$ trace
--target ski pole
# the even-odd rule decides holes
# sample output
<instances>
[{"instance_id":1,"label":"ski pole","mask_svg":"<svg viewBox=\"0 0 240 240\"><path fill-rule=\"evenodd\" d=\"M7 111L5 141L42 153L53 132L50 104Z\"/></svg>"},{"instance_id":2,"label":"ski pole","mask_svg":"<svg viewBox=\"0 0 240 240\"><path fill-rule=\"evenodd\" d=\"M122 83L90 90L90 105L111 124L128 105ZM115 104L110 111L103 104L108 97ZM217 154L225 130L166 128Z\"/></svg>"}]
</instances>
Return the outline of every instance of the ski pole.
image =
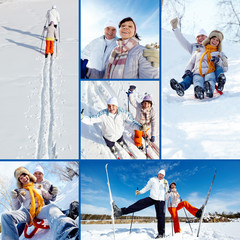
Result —
<instances>
[{"instance_id":1,"label":"ski pole","mask_svg":"<svg viewBox=\"0 0 240 240\"><path fill-rule=\"evenodd\" d=\"M59 43L60 41L60 22L58 23L59 27L58 25L59 31L58 30L59 35Z\"/></svg>"},{"instance_id":2,"label":"ski pole","mask_svg":"<svg viewBox=\"0 0 240 240\"><path fill-rule=\"evenodd\" d=\"M147 135L145 130L144 133L145 145L146 159L148 159L147 146L148 148L147 141Z\"/></svg>"},{"instance_id":3,"label":"ski pole","mask_svg":"<svg viewBox=\"0 0 240 240\"><path fill-rule=\"evenodd\" d=\"M172 232L172 237L173 235L173 224L172 211L172 206L171 195L171 191L170 194L170 199L169 197L170 201L170 204L171 212L170 216L171 214L171 218Z\"/></svg>"},{"instance_id":4,"label":"ski pole","mask_svg":"<svg viewBox=\"0 0 240 240\"><path fill-rule=\"evenodd\" d=\"M193 235L193 231L188 217L186 212L185 208L183 208L188 222L192 233Z\"/></svg>"},{"instance_id":5,"label":"ski pole","mask_svg":"<svg viewBox=\"0 0 240 240\"><path fill-rule=\"evenodd\" d=\"M132 226L134 216L134 212L133 212L130 226L130 230L129 234L131 234ZM137 196L136 194L136 198L137 200ZM137 189L138 191L138 186Z\"/></svg>"},{"instance_id":6,"label":"ski pole","mask_svg":"<svg viewBox=\"0 0 240 240\"><path fill-rule=\"evenodd\" d=\"M56 40L56 56L57 58L58 49L57 45L58 45Z\"/></svg>"}]
</instances>

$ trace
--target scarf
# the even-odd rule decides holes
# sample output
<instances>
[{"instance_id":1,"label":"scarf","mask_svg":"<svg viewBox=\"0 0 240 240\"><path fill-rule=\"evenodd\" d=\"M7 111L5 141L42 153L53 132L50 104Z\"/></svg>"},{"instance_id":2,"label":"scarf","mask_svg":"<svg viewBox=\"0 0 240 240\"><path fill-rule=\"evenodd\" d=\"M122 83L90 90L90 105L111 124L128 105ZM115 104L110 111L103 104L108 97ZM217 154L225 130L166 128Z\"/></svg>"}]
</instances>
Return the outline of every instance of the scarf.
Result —
<instances>
[{"instance_id":1,"label":"scarf","mask_svg":"<svg viewBox=\"0 0 240 240\"><path fill-rule=\"evenodd\" d=\"M131 38L126 40L120 40L122 39L117 40L117 45L113 50L109 58L104 78L114 79L117 78L123 78L123 75L124 69L128 55L129 50L130 50L138 44L138 40L134 37Z\"/></svg>"},{"instance_id":2,"label":"scarf","mask_svg":"<svg viewBox=\"0 0 240 240\"><path fill-rule=\"evenodd\" d=\"M23 188L29 191L31 199L31 204L29 212L30 212L31 219L29 224L31 225L32 223L34 226L34 221L33 223L34 218L38 215L41 210L41 209L44 205L44 201L40 194L38 193L36 189L34 189L34 184L35 183L31 182L23 186ZM38 207L36 211L36 205L35 196L36 198L38 203Z\"/></svg>"},{"instance_id":3,"label":"scarf","mask_svg":"<svg viewBox=\"0 0 240 240\"><path fill-rule=\"evenodd\" d=\"M205 51L201 57L199 64L199 72L202 77L204 77L204 75L202 73L202 66L201 66L204 56L207 55L208 69L208 70L205 75L207 75L207 74L215 71L215 66L213 62L211 60L211 52L215 52L217 51L217 47L214 47L210 45L208 45L205 47Z\"/></svg>"},{"instance_id":4,"label":"scarf","mask_svg":"<svg viewBox=\"0 0 240 240\"><path fill-rule=\"evenodd\" d=\"M152 107L145 109L141 109L140 120L140 122L138 123L143 124L147 124L147 126L149 126L151 122L151 116L150 112L151 114L151 109Z\"/></svg>"}]
</instances>

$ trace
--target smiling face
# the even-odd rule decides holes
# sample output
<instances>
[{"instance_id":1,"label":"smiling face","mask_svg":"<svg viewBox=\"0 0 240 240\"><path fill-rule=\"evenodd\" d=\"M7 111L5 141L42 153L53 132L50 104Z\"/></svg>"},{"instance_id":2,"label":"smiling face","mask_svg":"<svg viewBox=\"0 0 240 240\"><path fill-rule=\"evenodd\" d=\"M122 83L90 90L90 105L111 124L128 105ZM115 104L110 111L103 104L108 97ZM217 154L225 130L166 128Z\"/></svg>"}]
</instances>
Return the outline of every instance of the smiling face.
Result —
<instances>
[{"instance_id":1,"label":"smiling face","mask_svg":"<svg viewBox=\"0 0 240 240\"><path fill-rule=\"evenodd\" d=\"M147 101L143 101L145 102L142 102L142 108L145 109L150 108L151 107L151 103Z\"/></svg>"},{"instance_id":2,"label":"smiling face","mask_svg":"<svg viewBox=\"0 0 240 240\"><path fill-rule=\"evenodd\" d=\"M108 111L113 114L116 114L117 113L117 109L118 107L117 106L112 104L108 104Z\"/></svg>"},{"instance_id":3,"label":"smiling face","mask_svg":"<svg viewBox=\"0 0 240 240\"><path fill-rule=\"evenodd\" d=\"M28 184L29 182L30 184L30 179L28 175L27 174L23 174L19 177L19 181L24 185Z\"/></svg>"},{"instance_id":4,"label":"smiling face","mask_svg":"<svg viewBox=\"0 0 240 240\"><path fill-rule=\"evenodd\" d=\"M196 38L198 44L202 44L203 40L204 40L208 37L206 35L200 34L202 35L198 35Z\"/></svg>"},{"instance_id":5,"label":"smiling face","mask_svg":"<svg viewBox=\"0 0 240 240\"><path fill-rule=\"evenodd\" d=\"M109 26L104 29L104 34L107 39L110 40L114 38L115 38L116 34L116 29L113 27Z\"/></svg>"},{"instance_id":6,"label":"smiling face","mask_svg":"<svg viewBox=\"0 0 240 240\"><path fill-rule=\"evenodd\" d=\"M42 173L38 171L37 171L33 173L35 174L34 175L37 179L37 183L38 183L42 182L43 178L43 173Z\"/></svg>"},{"instance_id":7,"label":"smiling face","mask_svg":"<svg viewBox=\"0 0 240 240\"><path fill-rule=\"evenodd\" d=\"M218 38L216 37L214 37L210 39L210 45L216 47L218 46L220 42Z\"/></svg>"},{"instance_id":8,"label":"smiling face","mask_svg":"<svg viewBox=\"0 0 240 240\"><path fill-rule=\"evenodd\" d=\"M128 39L130 38L134 36L135 36L135 26L133 22L131 21L127 21L123 23L122 23L119 30L119 33L123 41L124 40Z\"/></svg>"},{"instance_id":9,"label":"smiling face","mask_svg":"<svg viewBox=\"0 0 240 240\"><path fill-rule=\"evenodd\" d=\"M164 175L160 173L158 175L158 179L161 180L164 178Z\"/></svg>"}]
</instances>

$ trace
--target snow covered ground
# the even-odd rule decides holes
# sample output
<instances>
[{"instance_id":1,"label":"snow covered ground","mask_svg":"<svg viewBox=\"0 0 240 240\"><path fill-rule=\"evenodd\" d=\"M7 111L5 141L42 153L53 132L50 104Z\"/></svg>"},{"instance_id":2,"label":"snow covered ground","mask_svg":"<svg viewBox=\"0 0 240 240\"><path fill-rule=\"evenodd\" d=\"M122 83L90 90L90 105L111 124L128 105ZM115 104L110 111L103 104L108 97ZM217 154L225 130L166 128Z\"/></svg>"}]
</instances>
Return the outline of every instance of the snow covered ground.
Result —
<instances>
[{"instance_id":1,"label":"snow covered ground","mask_svg":"<svg viewBox=\"0 0 240 240\"><path fill-rule=\"evenodd\" d=\"M0 104L1 114L0 123L1 127L0 134L0 158L5 159L54 159L58 158L65 159L71 159L78 158L78 60L78 36L79 26L78 21L79 17L77 0L70 0L66 1L62 0L55 1L39 0L11 0L0 3L0 64L1 68L0 85ZM61 17L60 30L60 42L56 45L58 46L57 57L51 62L49 58L45 63L44 52L40 53L41 39L40 39L46 19L45 18L48 9L51 9L53 4L56 4ZM42 46L45 48L45 41Z\"/></svg>"},{"instance_id":2,"label":"snow covered ground","mask_svg":"<svg viewBox=\"0 0 240 240\"><path fill-rule=\"evenodd\" d=\"M192 223L193 235L188 224L186 223L180 223L181 227L181 233L175 234L173 237L172 234L171 223L166 224L166 235L165 239L172 240L239 240L239 222L232 222L228 223L203 223L201 232L199 237L196 237L198 227L198 223ZM133 224L132 231L129 235L129 229L130 225L120 224L116 225L116 240L150 240L155 238L157 234L157 223L152 223L148 224ZM113 234L112 225L105 225L101 224L97 225L87 225L83 224L85 225L81 225L81 240L113 240Z\"/></svg>"},{"instance_id":3,"label":"snow covered ground","mask_svg":"<svg viewBox=\"0 0 240 240\"><path fill-rule=\"evenodd\" d=\"M128 108L128 104L126 92L131 84L136 86L135 95L137 101L141 102L145 94L146 93L151 94L153 99L153 106L156 112L156 116L159 116L159 81L81 81L81 109L84 109L84 115L89 116L95 114L99 111L107 108L107 100L112 96L117 97L119 103L119 107L126 109ZM114 156L107 147L101 133L101 124L87 125L81 122L81 159L114 159ZM124 133L124 138L128 144L134 155L139 159L145 159L146 157L143 152L136 148L131 137L133 132L133 129L126 125L126 130ZM121 154L122 158L129 159L129 155L122 149ZM153 158L157 159L159 158L150 148L148 152ZM135 118L135 110L130 104L130 110ZM159 147L159 130L156 139L156 143ZM159 117L157 120L158 122L157 126L159 126ZM91 146L91 149L88 147Z\"/></svg>"},{"instance_id":4,"label":"snow covered ground","mask_svg":"<svg viewBox=\"0 0 240 240\"><path fill-rule=\"evenodd\" d=\"M237 147L240 141L240 124L239 126L240 116L239 108L240 100L240 87L239 83L240 67L239 53L240 49L239 44L223 41L223 52L227 55L229 63L229 69L226 75L227 81L224 90L224 94L220 97L212 99L198 100L194 99L193 90L192 86L186 91L184 97L179 97L174 90L172 90L169 84L171 77L181 82L181 78L184 73L186 65L190 58L190 54L183 49L174 36L173 32L162 30L162 104L162 159L240 159L240 148ZM193 36L186 36L191 43L195 41Z\"/></svg>"}]
</instances>

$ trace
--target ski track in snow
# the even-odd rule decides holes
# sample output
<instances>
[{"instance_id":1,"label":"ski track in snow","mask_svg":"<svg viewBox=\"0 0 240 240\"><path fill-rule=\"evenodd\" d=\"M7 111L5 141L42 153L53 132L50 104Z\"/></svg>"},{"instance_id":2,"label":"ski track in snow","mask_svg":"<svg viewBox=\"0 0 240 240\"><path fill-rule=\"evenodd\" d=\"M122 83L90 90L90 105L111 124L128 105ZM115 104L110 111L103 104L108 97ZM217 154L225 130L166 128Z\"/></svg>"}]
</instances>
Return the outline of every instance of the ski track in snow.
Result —
<instances>
[{"instance_id":1,"label":"ski track in snow","mask_svg":"<svg viewBox=\"0 0 240 240\"><path fill-rule=\"evenodd\" d=\"M46 58L43 66L42 83L41 94L40 98L41 103L40 110L40 124L38 136L37 149L37 154L36 159L57 159L56 152L56 144L53 139L54 121L54 112L53 89L53 85L54 77L53 72L54 60Z\"/></svg>"}]
</instances>

